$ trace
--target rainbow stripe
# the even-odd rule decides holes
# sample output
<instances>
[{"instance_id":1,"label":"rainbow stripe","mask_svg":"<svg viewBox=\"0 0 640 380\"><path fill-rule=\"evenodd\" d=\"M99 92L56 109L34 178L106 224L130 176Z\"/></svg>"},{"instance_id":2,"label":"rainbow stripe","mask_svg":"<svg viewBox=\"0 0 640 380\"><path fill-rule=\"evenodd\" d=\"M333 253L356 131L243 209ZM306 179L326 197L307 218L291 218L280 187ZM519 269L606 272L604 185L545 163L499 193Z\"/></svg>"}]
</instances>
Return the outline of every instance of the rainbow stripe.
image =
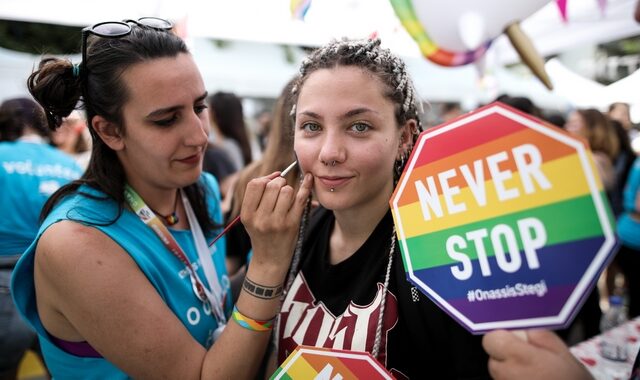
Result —
<instances>
[{"instance_id":1,"label":"rainbow stripe","mask_svg":"<svg viewBox=\"0 0 640 380\"><path fill-rule=\"evenodd\" d=\"M393 8L397 16L407 31L416 42L424 56L431 61L442 66L459 66L471 63L482 57L491 45L492 39L486 42L474 50L462 52L454 52L445 50L438 46L429 36L417 17L411 0L390 0Z\"/></svg>"},{"instance_id":2,"label":"rainbow stripe","mask_svg":"<svg viewBox=\"0 0 640 380\"><path fill-rule=\"evenodd\" d=\"M559 129L547 126L535 119L502 105L489 105L471 115L423 133L418 142L390 202L392 208L408 278L450 314L473 332L480 332L495 328L517 328L539 326L561 326L568 323L588 290L608 261L615 246L613 219L591 155L583 143ZM508 273L500 269L489 236L483 239L488 265L492 274L483 277L475 244L470 240L463 251L471 259L473 274L467 280L458 280L452 274L452 267L461 267L460 262L451 258L446 249L447 240L454 235L465 237L468 232L485 228L489 231L497 225L505 225L515 232L522 263L517 271ZM426 222L415 183L453 168L466 164L472 167L475 160L482 160L487 203L480 206L459 170L449 181L449 187L458 186L460 190L453 198L457 203L464 203L466 210L448 215L441 185L436 181L438 198L445 211L441 218L434 215ZM518 189L520 196L500 201L485 158L499 152L510 152L511 148L530 143L537 148L542 158L540 170L552 185L548 190L536 185L534 193L525 193L518 168L513 159L501 163L499 169L512 171L512 177L503 182L504 187ZM535 218L541 222L547 234L545 245L536 250L540 266L532 269L526 264L522 241L518 234L518 219ZM543 296L532 295L477 301L468 294L473 290L505 289L518 283L533 284L544 281L548 292Z\"/></svg>"},{"instance_id":3,"label":"rainbow stripe","mask_svg":"<svg viewBox=\"0 0 640 380\"><path fill-rule=\"evenodd\" d=\"M299 20L303 21L309 9L311 4L311 0L290 0L290 11L293 18Z\"/></svg>"},{"instance_id":4,"label":"rainbow stripe","mask_svg":"<svg viewBox=\"0 0 640 380\"><path fill-rule=\"evenodd\" d=\"M323 348L300 346L296 348L269 379L274 380L280 379L287 380L314 379L318 374L323 373L322 378L332 379L335 375L340 375L343 380L372 379L393 379L386 369L369 354L366 352L358 352L342 350L335 350Z\"/></svg>"}]
</instances>

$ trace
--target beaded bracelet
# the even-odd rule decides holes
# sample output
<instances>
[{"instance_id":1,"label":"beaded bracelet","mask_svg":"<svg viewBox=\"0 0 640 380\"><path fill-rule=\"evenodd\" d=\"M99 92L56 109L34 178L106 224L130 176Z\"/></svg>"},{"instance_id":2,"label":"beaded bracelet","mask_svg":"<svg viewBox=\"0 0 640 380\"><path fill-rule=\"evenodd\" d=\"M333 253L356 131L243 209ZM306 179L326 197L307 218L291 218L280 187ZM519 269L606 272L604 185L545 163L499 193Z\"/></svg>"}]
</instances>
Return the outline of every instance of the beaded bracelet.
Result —
<instances>
[{"instance_id":1,"label":"beaded bracelet","mask_svg":"<svg viewBox=\"0 0 640 380\"><path fill-rule=\"evenodd\" d=\"M250 318L240 312L235 305L232 314L232 319L242 327L249 330L259 332L264 332L272 330L274 326L274 322L276 317L264 321L256 320Z\"/></svg>"}]
</instances>

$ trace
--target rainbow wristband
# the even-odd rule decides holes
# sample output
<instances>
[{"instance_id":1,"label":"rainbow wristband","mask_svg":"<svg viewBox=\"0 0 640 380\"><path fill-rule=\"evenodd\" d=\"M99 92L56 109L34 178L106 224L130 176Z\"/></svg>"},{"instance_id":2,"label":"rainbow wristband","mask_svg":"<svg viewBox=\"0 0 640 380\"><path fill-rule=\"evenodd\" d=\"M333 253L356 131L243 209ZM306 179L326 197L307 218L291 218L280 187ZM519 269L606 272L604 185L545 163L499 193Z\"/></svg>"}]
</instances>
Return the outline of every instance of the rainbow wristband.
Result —
<instances>
[{"instance_id":1,"label":"rainbow wristband","mask_svg":"<svg viewBox=\"0 0 640 380\"><path fill-rule=\"evenodd\" d=\"M231 317L237 324L246 329L253 331L260 332L264 332L272 330L274 325L275 317L269 320L264 321L256 320L250 318L242 314L237 308L237 306L234 306Z\"/></svg>"}]
</instances>

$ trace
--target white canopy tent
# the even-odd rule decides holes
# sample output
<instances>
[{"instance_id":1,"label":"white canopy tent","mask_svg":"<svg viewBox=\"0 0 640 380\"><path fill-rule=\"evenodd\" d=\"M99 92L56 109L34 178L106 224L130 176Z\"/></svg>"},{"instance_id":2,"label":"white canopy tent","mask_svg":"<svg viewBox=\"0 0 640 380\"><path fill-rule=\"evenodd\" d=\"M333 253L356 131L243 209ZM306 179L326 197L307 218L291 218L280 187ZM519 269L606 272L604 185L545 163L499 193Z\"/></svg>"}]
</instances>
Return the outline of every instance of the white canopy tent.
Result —
<instances>
[{"instance_id":1,"label":"white canopy tent","mask_svg":"<svg viewBox=\"0 0 640 380\"><path fill-rule=\"evenodd\" d=\"M284 86L296 73L304 54L301 49L290 47L288 54L281 45L242 41L226 43L224 47L219 47L210 40L200 38L192 39L192 48L196 62L200 69L209 92L222 91L230 91L242 96L252 98L276 98ZM435 65L419 57L404 57L420 96L427 102L458 101L470 108L492 100L501 93L528 96L545 108L562 109L568 105L566 99L548 91L533 77L519 77L506 69L498 68L490 75L481 80L474 66L447 68ZM0 100L12 97L29 95L26 88L26 79L39 60L39 56L0 49ZM67 56L74 62L80 62L80 56Z\"/></svg>"},{"instance_id":2,"label":"white canopy tent","mask_svg":"<svg viewBox=\"0 0 640 380\"><path fill-rule=\"evenodd\" d=\"M284 85L295 73L304 53L299 48L290 48L288 61L281 45L315 46L341 36L365 37L376 31L384 44L405 58L420 94L426 101L460 101L471 107L491 100L500 93L528 96L545 108L565 109L571 101L559 91L550 92L542 87L535 78L512 73L501 66L518 60L513 50L504 37L498 37L486 57L486 76L482 79L473 65L454 68L436 66L422 57L416 45L401 25L394 13L388 0L314 0L304 21L294 20L289 12L289 0L182 0L149 0L135 1L115 0L90 4L79 0L0 0L0 19L18 20L80 26L111 19L115 20L145 16L158 16L172 19L185 31L209 91L224 89L248 97L276 97ZM557 53L581 43L597 43L640 34L640 27L631 19L636 0L608 0L607 12L600 14L596 0L568 0L568 24L563 24L553 1L521 24L543 55ZM0 99L26 92L24 81L39 57L0 50ZM218 47L206 39L229 40L225 47Z\"/></svg>"},{"instance_id":3,"label":"white canopy tent","mask_svg":"<svg viewBox=\"0 0 640 380\"><path fill-rule=\"evenodd\" d=\"M640 69L628 76L607 86L601 84L577 74L566 67L556 59L551 59L546 64L546 68L555 86L554 92L566 99L572 106L580 108L586 108L591 107L606 111L609 105L616 102L629 103L631 111L631 117L634 122L640 121L640 97L638 94L640 87Z\"/></svg>"},{"instance_id":4,"label":"white canopy tent","mask_svg":"<svg viewBox=\"0 0 640 380\"><path fill-rule=\"evenodd\" d=\"M342 36L365 37L376 31L392 49L405 56L419 55L418 49L402 26L393 11L389 0L313 0L303 22L292 18L289 8L290 0L139 0L135 1L121 0L88 3L80 0L0 0L0 19L40 22L67 25L84 26L104 20L156 16L184 22L191 37L201 37L230 40L239 40L309 46L316 46ZM544 57L581 44L605 42L640 34L640 28L633 19L636 0L606 0L607 7L604 13L600 11L597 0L567 0L568 23L562 23L556 4L552 1L520 24ZM495 50L500 50L500 62L516 62L518 58L504 36L498 38L494 44ZM504 2L509 6L516 5L510 0Z\"/></svg>"}]
</instances>

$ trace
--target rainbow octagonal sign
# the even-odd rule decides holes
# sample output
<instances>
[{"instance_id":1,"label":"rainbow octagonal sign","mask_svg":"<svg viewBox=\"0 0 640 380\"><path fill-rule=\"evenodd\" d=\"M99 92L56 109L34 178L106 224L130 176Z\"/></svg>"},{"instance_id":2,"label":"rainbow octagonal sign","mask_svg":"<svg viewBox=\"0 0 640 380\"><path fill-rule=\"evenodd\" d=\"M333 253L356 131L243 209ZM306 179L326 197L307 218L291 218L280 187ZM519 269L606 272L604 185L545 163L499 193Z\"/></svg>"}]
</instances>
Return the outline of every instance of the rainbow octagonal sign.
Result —
<instances>
[{"instance_id":1,"label":"rainbow octagonal sign","mask_svg":"<svg viewBox=\"0 0 640 380\"><path fill-rule=\"evenodd\" d=\"M325 379L356 380L360 379L381 380L393 380L394 378L369 352L361 352L302 346L297 347L281 365L271 377L270 380L288 380Z\"/></svg>"},{"instance_id":2,"label":"rainbow octagonal sign","mask_svg":"<svg viewBox=\"0 0 640 380\"><path fill-rule=\"evenodd\" d=\"M569 324L617 247L611 212L590 152L583 142L561 130L499 103L494 103L442 126L423 132L418 140L403 174L390 201L408 280L471 332L480 333L499 328L563 327Z\"/></svg>"}]
</instances>

